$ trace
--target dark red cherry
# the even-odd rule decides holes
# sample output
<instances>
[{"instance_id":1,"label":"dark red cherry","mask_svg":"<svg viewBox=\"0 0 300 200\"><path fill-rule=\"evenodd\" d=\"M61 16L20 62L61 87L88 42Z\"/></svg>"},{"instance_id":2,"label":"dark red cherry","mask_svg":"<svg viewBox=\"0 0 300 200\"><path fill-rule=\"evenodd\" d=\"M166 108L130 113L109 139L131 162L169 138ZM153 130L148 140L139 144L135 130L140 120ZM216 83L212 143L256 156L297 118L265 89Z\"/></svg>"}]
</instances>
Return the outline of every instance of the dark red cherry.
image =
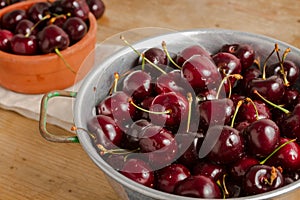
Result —
<instances>
[{"instance_id":1,"label":"dark red cherry","mask_svg":"<svg viewBox=\"0 0 300 200\"><path fill-rule=\"evenodd\" d=\"M274 103L276 103L280 102L281 99L284 94L285 90L285 88L283 80L278 76L274 75L265 79L261 78L251 79L253 80L249 82L248 87L248 93L250 96L254 98L259 99L259 97L254 92L254 91L258 91L258 93L268 100Z\"/></svg>"},{"instance_id":2,"label":"dark red cherry","mask_svg":"<svg viewBox=\"0 0 300 200\"><path fill-rule=\"evenodd\" d=\"M87 2L84 0L61 0L61 1L60 5L64 8L63 9L66 13L70 13L72 17L78 17L85 21L86 20L88 19L88 15L90 11Z\"/></svg>"},{"instance_id":3,"label":"dark red cherry","mask_svg":"<svg viewBox=\"0 0 300 200\"><path fill-rule=\"evenodd\" d=\"M289 60L285 60L283 63L284 72L286 75L287 80L289 81L290 85L292 85L295 83L299 76L300 71L298 66L293 62ZM274 75L277 75L282 76L281 67L280 63L274 63L266 68L266 73L267 77Z\"/></svg>"},{"instance_id":4,"label":"dark red cherry","mask_svg":"<svg viewBox=\"0 0 300 200\"><path fill-rule=\"evenodd\" d=\"M192 172L193 175L202 175L210 178L214 180L215 181L222 180L223 176L226 172L226 170L223 166L212 163L208 161L201 161L194 165Z\"/></svg>"},{"instance_id":5,"label":"dark red cherry","mask_svg":"<svg viewBox=\"0 0 300 200\"><path fill-rule=\"evenodd\" d=\"M148 187L153 188L155 185L155 178L154 173L150 166L144 161L140 159L132 158L130 159L129 159L125 162L123 167L120 171L120 173L121 173L128 178L138 183Z\"/></svg>"},{"instance_id":6,"label":"dark red cherry","mask_svg":"<svg viewBox=\"0 0 300 200\"><path fill-rule=\"evenodd\" d=\"M267 160L266 164L274 166L281 166L285 173L286 172L291 172L296 171L300 169L300 145L295 142L290 142L281 148L273 155ZM279 145L283 145L285 143L289 141L289 139L280 137Z\"/></svg>"},{"instance_id":7,"label":"dark red cherry","mask_svg":"<svg viewBox=\"0 0 300 200\"><path fill-rule=\"evenodd\" d=\"M168 60L167 56L163 50L159 48L154 47L152 48L147 49L144 53L144 57L146 58L153 63L157 65L166 65L168 64Z\"/></svg>"},{"instance_id":8,"label":"dark red cherry","mask_svg":"<svg viewBox=\"0 0 300 200\"><path fill-rule=\"evenodd\" d=\"M103 115L97 115L88 122L88 130L94 135L95 139L95 141L94 141L96 145L100 144L101 145L108 149L112 149L118 147L121 143L123 135L123 133L116 123L111 117Z\"/></svg>"},{"instance_id":9,"label":"dark red cherry","mask_svg":"<svg viewBox=\"0 0 300 200\"><path fill-rule=\"evenodd\" d=\"M191 175L189 169L187 168L183 165L174 163L161 169L157 171L157 182L156 187L158 190L170 193L173 193L175 188L179 182L187 178Z\"/></svg>"},{"instance_id":10,"label":"dark red cherry","mask_svg":"<svg viewBox=\"0 0 300 200\"><path fill-rule=\"evenodd\" d=\"M209 88L207 89L212 89L212 87L216 87L213 84L220 83L221 79L222 79L220 73L219 73L217 68L211 59L206 56L200 55L195 55L190 58L185 62L184 63L182 67L182 75L190 84L192 88L196 91L200 91Z\"/></svg>"},{"instance_id":11,"label":"dark red cherry","mask_svg":"<svg viewBox=\"0 0 300 200\"><path fill-rule=\"evenodd\" d=\"M35 36L33 35L29 35L31 36L27 37L21 34L17 34L13 36L10 41L11 49L14 54L25 55L33 55L37 54L38 50L38 42Z\"/></svg>"},{"instance_id":12,"label":"dark red cherry","mask_svg":"<svg viewBox=\"0 0 300 200\"><path fill-rule=\"evenodd\" d=\"M247 94L248 86L249 82L253 80L254 79L261 77L262 73L261 73L260 69L253 67L249 68L247 68L242 74L243 78L237 81L237 84L235 88L236 89L235 91L241 94L245 95Z\"/></svg>"},{"instance_id":13,"label":"dark red cherry","mask_svg":"<svg viewBox=\"0 0 300 200\"><path fill-rule=\"evenodd\" d=\"M282 97L281 104L283 104L285 108L289 110L293 110L295 106L299 103L300 103L300 97L299 99L300 94L298 89L290 88L286 88L285 93L286 94Z\"/></svg>"},{"instance_id":14,"label":"dark red cherry","mask_svg":"<svg viewBox=\"0 0 300 200\"><path fill-rule=\"evenodd\" d=\"M153 86L150 74L142 70L134 70L134 71L127 75L123 81L123 90L127 95L132 97L136 102L140 102L142 101L146 98L152 95L153 91Z\"/></svg>"},{"instance_id":15,"label":"dark red cherry","mask_svg":"<svg viewBox=\"0 0 300 200\"><path fill-rule=\"evenodd\" d=\"M252 195L259 194L274 190L283 186L284 184L284 179L281 172L277 169L273 167L266 165L254 165L249 169L244 178L243 183L243 189L246 195Z\"/></svg>"},{"instance_id":16,"label":"dark red cherry","mask_svg":"<svg viewBox=\"0 0 300 200\"><path fill-rule=\"evenodd\" d=\"M47 26L41 31L38 33L37 37L39 42L39 46L40 50L44 53L47 53L54 52L56 48L57 49L61 50L65 49L69 46L70 42L69 36L67 34L64 30L56 25L52 24Z\"/></svg>"},{"instance_id":17,"label":"dark red cherry","mask_svg":"<svg viewBox=\"0 0 300 200\"><path fill-rule=\"evenodd\" d=\"M251 123L259 119L265 118L270 119L272 118L272 115L270 110L268 106L263 101L259 100L254 100L251 102L247 101L242 104L242 106L241 106L237 116L239 122L240 121L246 121L250 123ZM257 109L258 115L257 117L256 111Z\"/></svg>"},{"instance_id":18,"label":"dark red cherry","mask_svg":"<svg viewBox=\"0 0 300 200\"><path fill-rule=\"evenodd\" d=\"M252 166L260 164L259 163L259 162L255 157L249 156L245 156L235 162L233 164L229 166L229 171L230 177L239 183L241 183L244 177L247 172Z\"/></svg>"},{"instance_id":19,"label":"dark red cherry","mask_svg":"<svg viewBox=\"0 0 300 200\"><path fill-rule=\"evenodd\" d=\"M176 61L179 66L182 66L184 62L190 58L195 55L202 55L208 57L210 57L210 53L207 51L202 47L198 45L193 45L185 48L180 52L178 53Z\"/></svg>"},{"instance_id":20,"label":"dark red cherry","mask_svg":"<svg viewBox=\"0 0 300 200\"><path fill-rule=\"evenodd\" d=\"M189 108L189 104L187 98L180 94L181 93L170 92L169 93L165 93L157 95L153 100L150 107L150 111L155 112L159 112L160 114L155 113L157 114L150 113L149 116L151 120L151 123L158 125L167 127L172 129L176 129L177 128L185 122L187 121L187 119ZM162 113L162 112L168 112L163 114Z\"/></svg>"},{"instance_id":21,"label":"dark red cherry","mask_svg":"<svg viewBox=\"0 0 300 200\"><path fill-rule=\"evenodd\" d=\"M106 7L105 6L104 2L101 0L87 0L87 3L89 7L90 11L95 17L97 19L101 18L104 13Z\"/></svg>"},{"instance_id":22,"label":"dark red cherry","mask_svg":"<svg viewBox=\"0 0 300 200\"><path fill-rule=\"evenodd\" d=\"M297 104L294 109L292 113L290 113L280 120L281 123L279 125L282 136L289 138L297 138L297 142L299 143L300 139L300 104Z\"/></svg>"},{"instance_id":23,"label":"dark red cherry","mask_svg":"<svg viewBox=\"0 0 300 200\"><path fill-rule=\"evenodd\" d=\"M37 29L34 29L34 23L31 21L27 19L24 19L20 21L16 26L15 30L15 34L31 35L35 35L37 33Z\"/></svg>"},{"instance_id":24,"label":"dark red cherry","mask_svg":"<svg viewBox=\"0 0 300 200\"><path fill-rule=\"evenodd\" d=\"M248 149L251 153L253 155L257 157L265 157L272 153L276 148L277 147L279 142L280 132L279 128L275 122L270 119L259 119L258 121L252 122L246 130L245 135L247 141Z\"/></svg>"},{"instance_id":25,"label":"dark red cherry","mask_svg":"<svg viewBox=\"0 0 300 200\"><path fill-rule=\"evenodd\" d=\"M202 175L197 175L199 176L191 176L180 182L179 183L175 188L174 193L178 195L189 197L204 198L211 198L209 199L217 198L221 198L222 196L221 190L218 186L212 179Z\"/></svg>"},{"instance_id":26,"label":"dark red cherry","mask_svg":"<svg viewBox=\"0 0 300 200\"><path fill-rule=\"evenodd\" d=\"M22 20L27 18L26 11L22 9L17 9L13 10L4 14L1 18L1 24L2 29L6 29L11 31L14 32L16 25Z\"/></svg>"},{"instance_id":27,"label":"dark red cherry","mask_svg":"<svg viewBox=\"0 0 300 200\"><path fill-rule=\"evenodd\" d=\"M6 52L10 51L10 41L13 36L13 33L11 31L3 29L0 29L0 50L2 51L6 51Z\"/></svg>"},{"instance_id":28,"label":"dark red cherry","mask_svg":"<svg viewBox=\"0 0 300 200\"><path fill-rule=\"evenodd\" d=\"M29 18L30 18L32 22L37 23L42 20L46 15L50 13L49 9L51 5L51 3L49 2L36 2L27 10L27 14Z\"/></svg>"},{"instance_id":29,"label":"dark red cherry","mask_svg":"<svg viewBox=\"0 0 300 200\"><path fill-rule=\"evenodd\" d=\"M6 0L1 0L0 3L0 9L4 8L10 5L10 2Z\"/></svg>"},{"instance_id":30,"label":"dark red cherry","mask_svg":"<svg viewBox=\"0 0 300 200\"><path fill-rule=\"evenodd\" d=\"M205 101L200 103L197 108L199 113L200 119L199 127L205 130L210 126L216 125L224 125L229 123L234 112L235 108L232 100L227 98L222 98L224 99L217 99Z\"/></svg>"},{"instance_id":31,"label":"dark red cherry","mask_svg":"<svg viewBox=\"0 0 300 200\"><path fill-rule=\"evenodd\" d=\"M177 154L178 150L177 143L172 132L162 127L154 125L150 125L146 127L145 127L140 135L139 145L142 153L144 153L145 158L147 158L151 164L155 169L159 169L168 165L175 161Z\"/></svg>"},{"instance_id":32,"label":"dark red cherry","mask_svg":"<svg viewBox=\"0 0 300 200\"><path fill-rule=\"evenodd\" d=\"M70 39L73 43L78 41L84 37L86 35L88 28L86 24L81 18L77 17L71 17L67 19L63 25L63 29L68 35Z\"/></svg>"}]
</instances>

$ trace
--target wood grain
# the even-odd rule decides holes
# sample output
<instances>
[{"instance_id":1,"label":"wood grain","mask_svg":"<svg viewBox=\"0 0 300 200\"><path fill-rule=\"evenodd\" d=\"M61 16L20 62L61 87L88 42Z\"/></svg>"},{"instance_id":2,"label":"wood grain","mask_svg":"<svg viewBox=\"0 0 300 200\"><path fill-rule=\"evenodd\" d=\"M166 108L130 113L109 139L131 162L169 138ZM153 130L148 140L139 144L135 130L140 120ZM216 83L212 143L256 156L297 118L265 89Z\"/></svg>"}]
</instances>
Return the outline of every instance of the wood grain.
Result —
<instances>
[{"instance_id":1,"label":"wood grain","mask_svg":"<svg viewBox=\"0 0 300 200\"><path fill-rule=\"evenodd\" d=\"M0 200L42 200L49 199L80 200L84 199L91 200L97 199L118 200L117 196L103 174L90 159L79 144L60 144L47 142L40 135L38 129L38 122L26 118L16 113L0 109ZM147 1L133 0L129 1L109 0L104 0L106 7L105 15L98 22L97 39L99 43L130 29L149 27L157 27L174 31L201 28L219 28L243 31L266 35L291 44L300 48L300 1L280 0L265 1L261 0L246 1L234 0L187 0L183 1L175 0L151 0ZM68 133L52 125L51 130L61 134Z\"/></svg>"}]
</instances>

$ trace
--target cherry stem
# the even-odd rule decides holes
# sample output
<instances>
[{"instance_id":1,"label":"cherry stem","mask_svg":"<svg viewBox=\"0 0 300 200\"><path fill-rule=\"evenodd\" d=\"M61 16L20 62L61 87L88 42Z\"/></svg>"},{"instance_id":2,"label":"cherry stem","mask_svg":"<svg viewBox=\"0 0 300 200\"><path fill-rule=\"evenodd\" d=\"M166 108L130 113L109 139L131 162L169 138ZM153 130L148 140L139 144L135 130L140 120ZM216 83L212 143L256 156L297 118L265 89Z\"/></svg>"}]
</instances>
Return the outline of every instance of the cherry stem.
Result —
<instances>
[{"instance_id":1,"label":"cherry stem","mask_svg":"<svg viewBox=\"0 0 300 200\"><path fill-rule=\"evenodd\" d=\"M141 56L142 58L142 69L144 72L145 68L145 56L142 52Z\"/></svg>"},{"instance_id":2,"label":"cherry stem","mask_svg":"<svg viewBox=\"0 0 300 200\"><path fill-rule=\"evenodd\" d=\"M262 165L266 163L265 162L277 152L282 148L288 144L292 142L295 142L296 140L297 139L292 139L282 144L278 147L269 155L263 160L259 163Z\"/></svg>"},{"instance_id":3,"label":"cherry stem","mask_svg":"<svg viewBox=\"0 0 300 200\"><path fill-rule=\"evenodd\" d=\"M244 101L244 99L240 100L239 100L236 106L234 115L233 116L231 123L231 126L233 129L234 125L235 119L237 115L239 109L243 103Z\"/></svg>"},{"instance_id":4,"label":"cherry stem","mask_svg":"<svg viewBox=\"0 0 300 200\"><path fill-rule=\"evenodd\" d=\"M117 90L117 86L119 79L119 75L116 71L114 74L114 87L113 92L115 93Z\"/></svg>"},{"instance_id":5,"label":"cherry stem","mask_svg":"<svg viewBox=\"0 0 300 200\"><path fill-rule=\"evenodd\" d=\"M29 37L34 29L42 22L45 20L50 18L52 16L49 14L47 15L46 15L39 21L35 24L33 24L35 25L31 27L29 32L25 35L25 37Z\"/></svg>"},{"instance_id":6,"label":"cherry stem","mask_svg":"<svg viewBox=\"0 0 300 200\"><path fill-rule=\"evenodd\" d=\"M57 19L61 18L66 19L68 15L69 16L70 16L69 12L68 14L54 14L54 18L53 16L49 21L50 24L53 24Z\"/></svg>"},{"instance_id":7,"label":"cherry stem","mask_svg":"<svg viewBox=\"0 0 300 200\"><path fill-rule=\"evenodd\" d=\"M133 47L124 37L124 36L121 35L120 38L123 42L129 46L137 55L142 56L142 54ZM168 74L158 66L145 57L144 56L145 61L146 61L152 66L159 71L164 74Z\"/></svg>"},{"instance_id":8,"label":"cherry stem","mask_svg":"<svg viewBox=\"0 0 300 200\"><path fill-rule=\"evenodd\" d=\"M226 75L222 80L218 88L217 94L216 95L216 99L219 99L219 97L222 87L227 79L228 79L229 83L230 82L229 78L232 77L238 79L242 79L243 77L242 75L238 74L232 74L230 75ZM230 95L231 93L231 86L230 88Z\"/></svg>"},{"instance_id":9,"label":"cherry stem","mask_svg":"<svg viewBox=\"0 0 300 200\"><path fill-rule=\"evenodd\" d=\"M94 135L87 130L83 128L75 127L77 126L72 126L71 129L71 131L83 130L85 132L94 140L96 140L96 139L95 135Z\"/></svg>"},{"instance_id":10,"label":"cherry stem","mask_svg":"<svg viewBox=\"0 0 300 200\"><path fill-rule=\"evenodd\" d=\"M191 92L187 93L188 107L189 108L188 115L187 124L187 128L186 132L189 132L191 119L192 107L193 98L191 93L189 93Z\"/></svg>"},{"instance_id":11,"label":"cherry stem","mask_svg":"<svg viewBox=\"0 0 300 200\"><path fill-rule=\"evenodd\" d=\"M55 48L55 53L57 54L67 67L72 73L76 74L76 72L65 59L58 48Z\"/></svg>"},{"instance_id":12,"label":"cherry stem","mask_svg":"<svg viewBox=\"0 0 300 200\"><path fill-rule=\"evenodd\" d=\"M97 144L97 148L102 152L99 154L103 155L108 154L112 154L125 155L139 151L139 149L132 150L124 149L109 149L111 150L106 149L103 145L99 144Z\"/></svg>"},{"instance_id":13,"label":"cherry stem","mask_svg":"<svg viewBox=\"0 0 300 200\"><path fill-rule=\"evenodd\" d=\"M277 105L263 97L257 90L254 90L253 93L257 94L259 97L270 105L282 111L287 114L291 113L290 112L290 111L278 105Z\"/></svg>"},{"instance_id":14,"label":"cherry stem","mask_svg":"<svg viewBox=\"0 0 300 200\"><path fill-rule=\"evenodd\" d=\"M248 97L247 97L244 99L248 102L252 103L253 106L255 110L256 116L256 120L259 120L259 115L258 110L255 104L252 99L251 99Z\"/></svg>"},{"instance_id":15,"label":"cherry stem","mask_svg":"<svg viewBox=\"0 0 300 200\"><path fill-rule=\"evenodd\" d=\"M169 53L167 49L166 42L164 41L163 40L162 45L163 51L165 52L167 56L171 63L179 69L182 69L172 58Z\"/></svg>"},{"instance_id":16,"label":"cherry stem","mask_svg":"<svg viewBox=\"0 0 300 200\"><path fill-rule=\"evenodd\" d=\"M225 198L229 196L229 194L228 190L226 186L226 181L225 181L227 174L224 174L223 177L222 181L223 183L223 187Z\"/></svg>"},{"instance_id":17,"label":"cherry stem","mask_svg":"<svg viewBox=\"0 0 300 200\"><path fill-rule=\"evenodd\" d=\"M266 70L267 62L274 53L276 50L277 48L278 50L278 46L279 45L275 44L275 47L272 51L268 56L265 61L263 66L263 70L262 79L266 79Z\"/></svg>"},{"instance_id":18,"label":"cherry stem","mask_svg":"<svg viewBox=\"0 0 300 200\"><path fill-rule=\"evenodd\" d=\"M145 112L152 114L169 114L171 113L171 109L170 109L163 111L151 111L143 108L135 104L131 98L129 98L129 103L133 105L135 107Z\"/></svg>"},{"instance_id":19,"label":"cherry stem","mask_svg":"<svg viewBox=\"0 0 300 200\"><path fill-rule=\"evenodd\" d=\"M289 48L285 50L284 54L283 55L281 60L280 58L278 45L277 48L275 48L277 56L279 61L280 67L280 73L282 74L285 87L286 86L290 86L290 84L288 80L287 79L286 72L285 74L284 65L283 67L284 60L286 56L289 52Z\"/></svg>"},{"instance_id":20,"label":"cherry stem","mask_svg":"<svg viewBox=\"0 0 300 200\"><path fill-rule=\"evenodd\" d=\"M258 56L255 60L254 58L254 64L257 65L259 70L261 69L260 60L260 58Z\"/></svg>"}]
</instances>

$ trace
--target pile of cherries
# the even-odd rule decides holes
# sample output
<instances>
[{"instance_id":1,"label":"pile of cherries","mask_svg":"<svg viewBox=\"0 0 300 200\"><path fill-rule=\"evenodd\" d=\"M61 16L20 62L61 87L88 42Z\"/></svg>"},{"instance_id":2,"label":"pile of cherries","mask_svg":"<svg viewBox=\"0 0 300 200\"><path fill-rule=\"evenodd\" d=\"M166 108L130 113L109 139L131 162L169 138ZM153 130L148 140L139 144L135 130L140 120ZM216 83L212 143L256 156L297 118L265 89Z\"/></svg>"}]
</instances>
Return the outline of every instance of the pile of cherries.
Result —
<instances>
[{"instance_id":1,"label":"pile of cherries","mask_svg":"<svg viewBox=\"0 0 300 200\"><path fill-rule=\"evenodd\" d=\"M27 9L16 9L6 13L0 18L0 51L4 51L9 53L21 55L36 55L60 51L58 50L63 50L81 40L87 32L89 27L89 22L88 18L89 12L92 12L97 19L101 17L105 9L105 7L102 0L58 0L54 1L36 2Z\"/></svg>"},{"instance_id":2,"label":"pile of cherries","mask_svg":"<svg viewBox=\"0 0 300 200\"><path fill-rule=\"evenodd\" d=\"M299 66L288 59L289 47L283 53L276 44L264 62L259 61L256 51L250 44L225 44L216 52L208 52L199 45L188 46L177 53L169 53L166 47L166 43L162 41L162 48L153 47L142 52L133 49L137 54L137 64L124 74L114 73L114 82L108 95L96 105L96 115L88 124L91 140L102 157L115 169L130 179L151 188L165 192L183 196L202 198L227 198L251 196L271 191L299 180L300 169L300 95L296 85L299 75ZM277 56L274 63L269 62L271 56ZM123 37L124 42L133 48Z\"/></svg>"}]
</instances>

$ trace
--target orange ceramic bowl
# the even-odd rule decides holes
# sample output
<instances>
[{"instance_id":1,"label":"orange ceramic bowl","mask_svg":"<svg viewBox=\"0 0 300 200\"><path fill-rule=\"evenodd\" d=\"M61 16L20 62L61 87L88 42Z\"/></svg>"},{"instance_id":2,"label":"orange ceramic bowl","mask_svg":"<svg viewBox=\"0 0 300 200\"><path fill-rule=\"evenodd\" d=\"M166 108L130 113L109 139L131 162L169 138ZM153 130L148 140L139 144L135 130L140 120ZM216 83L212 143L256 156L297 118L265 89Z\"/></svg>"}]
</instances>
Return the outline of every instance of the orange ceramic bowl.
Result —
<instances>
[{"instance_id":1,"label":"orange ceramic bowl","mask_svg":"<svg viewBox=\"0 0 300 200\"><path fill-rule=\"evenodd\" d=\"M71 67L76 73L72 72L65 64L61 58L55 53L27 56L13 54L0 51L0 86L16 92L30 94L35 94L44 93L52 90L68 88L83 78L94 64L94 50L96 42L97 21L96 20L92 13L89 13L89 29L85 36L79 41L61 52L64 58ZM37 2L44 1L42 0L33 0L13 4L0 10L0 18L6 13L16 9L23 9L27 10L31 5Z\"/></svg>"}]
</instances>

